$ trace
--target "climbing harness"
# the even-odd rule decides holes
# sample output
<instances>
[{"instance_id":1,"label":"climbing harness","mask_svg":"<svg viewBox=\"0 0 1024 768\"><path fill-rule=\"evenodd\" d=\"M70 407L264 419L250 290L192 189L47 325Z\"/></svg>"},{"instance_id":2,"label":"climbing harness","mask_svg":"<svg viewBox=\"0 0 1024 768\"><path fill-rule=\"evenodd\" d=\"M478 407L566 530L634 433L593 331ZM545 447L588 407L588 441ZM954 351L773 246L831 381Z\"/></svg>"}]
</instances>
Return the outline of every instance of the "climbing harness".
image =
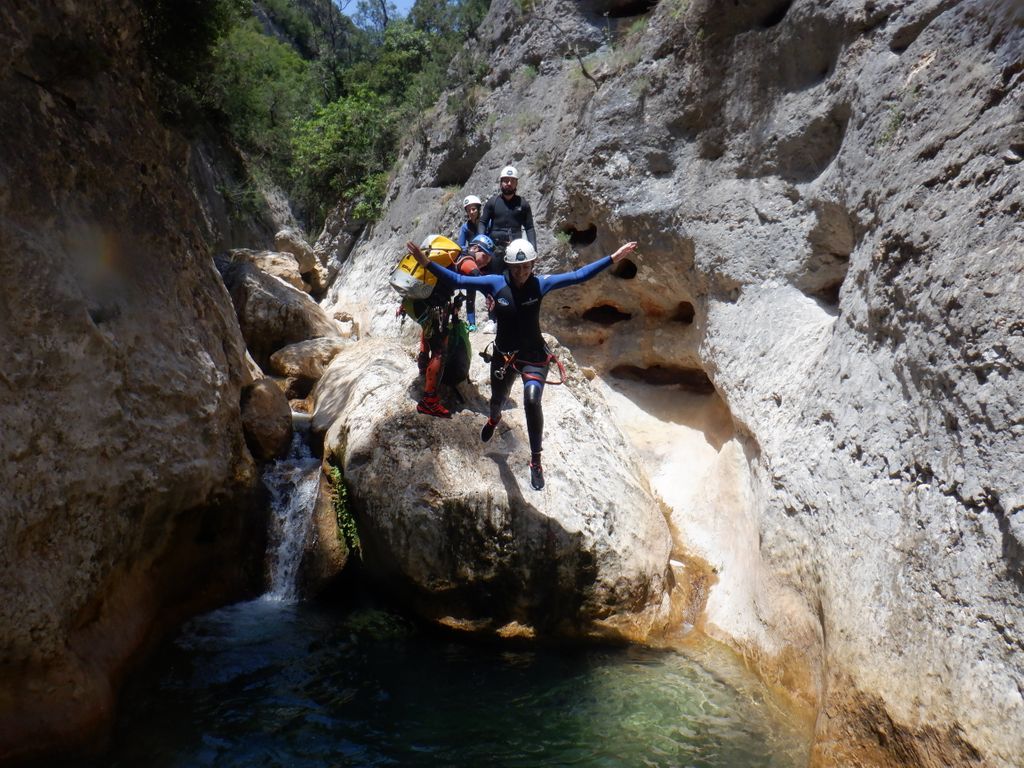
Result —
<instances>
[{"instance_id":1,"label":"climbing harness","mask_svg":"<svg viewBox=\"0 0 1024 768\"><path fill-rule=\"evenodd\" d=\"M544 384L559 385L564 384L567 379L566 371L562 363L554 354L548 353L544 362L538 362L519 360L517 350L510 352L503 352L495 348L491 341L485 349L478 353L485 362L490 364L496 354L502 356L502 366L493 372L494 377L499 380L503 380L507 372L510 368L528 380L539 381ZM528 372L523 372L526 367L549 368L552 361L556 364L559 374L559 380L555 381L549 380ZM494 352L489 352L492 348Z\"/></svg>"}]
</instances>

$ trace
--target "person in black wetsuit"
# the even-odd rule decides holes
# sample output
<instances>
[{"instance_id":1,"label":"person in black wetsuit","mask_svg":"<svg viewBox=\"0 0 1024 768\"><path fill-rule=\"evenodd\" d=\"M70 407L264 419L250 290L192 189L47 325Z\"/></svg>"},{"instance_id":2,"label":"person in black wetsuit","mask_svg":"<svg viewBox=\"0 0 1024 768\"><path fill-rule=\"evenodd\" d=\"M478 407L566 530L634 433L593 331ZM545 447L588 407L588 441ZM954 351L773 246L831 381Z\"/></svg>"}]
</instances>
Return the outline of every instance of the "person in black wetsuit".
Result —
<instances>
[{"instance_id":1,"label":"person in black wetsuit","mask_svg":"<svg viewBox=\"0 0 1024 768\"><path fill-rule=\"evenodd\" d=\"M473 276L459 275L427 260L414 243L408 243L409 251L419 263L432 271L441 282L453 287L476 288L494 297L497 320L497 330L490 372L491 392L489 417L481 431L481 439L485 442L490 440L501 417L501 409L512 385L512 371L519 373L524 385L524 407L531 451L531 485L538 490L544 487L544 480L541 462L543 419L541 404L543 389L552 357L544 342L540 327L540 306L542 298L550 291L580 283L593 277L637 248L637 242L626 243L612 254L574 271L552 275L533 275L533 267L537 256L535 248L526 239L517 239L509 243L504 259L508 268L505 274Z\"/></svg>"},{"instance_id":2,"label":"person in black wetsuit","mask_svg":"<svg viewBox=\"0 0 1024 768\"><path fill-rule=\"evenodd\" d=\"M490 198L484 206L480 219L485 227L485 233L489 235L495 243L497 258L502 258L508 244L512 241L524 237L536 249L536 236L531 207L517 192L519 174L514 166L505 166L499 175L500 192Z\"/></svg>"}]
</instances>

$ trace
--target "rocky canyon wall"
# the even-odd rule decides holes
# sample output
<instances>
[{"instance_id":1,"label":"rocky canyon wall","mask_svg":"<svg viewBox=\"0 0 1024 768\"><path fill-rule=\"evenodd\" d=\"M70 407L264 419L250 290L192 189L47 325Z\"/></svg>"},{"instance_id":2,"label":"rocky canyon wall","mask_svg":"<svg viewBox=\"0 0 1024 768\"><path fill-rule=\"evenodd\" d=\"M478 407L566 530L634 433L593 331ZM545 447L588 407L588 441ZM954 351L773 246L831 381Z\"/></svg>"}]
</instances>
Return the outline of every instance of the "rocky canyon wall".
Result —
<instances>
[{"instance_id":1,"label":"rocky canyon wall","mask_svg":"<svg viewBox=\"0 0 1024 768\"><path fill-rule=\"evenodd\" d=\"M640 253L606 277L561 293L546 306L548 327L606 382L702 397L704 455L679 450L676 486L701 468L697 491L674 495L672 480L661 483L680 547L703 557L718 570L704 617L705 631L744 652L763 674L813 706L818 715L813 761L823 765L1018 765L1024 750L1024 416L1024 232L1022 213L1024 10L1015 2L804 0L533 3L525 14L510 0L496 0L480 33L489 72L481 81L448 93L405 148L386 214L344 265L327 301L356 315L362 330L382 335L397 331L386 276L406 239L457 230L463 194L492 194L500 167L512 162L537 219L542 272L572 268L636 238ZM469 51L452 72L474 71Z\"/></svg>"},{"instance_id":2,"label":"rocky canyon wall","mask_svg":"<svg viewBox=\"0 0 1024 768\"><path fill-rule=\"evenodd\" d=\"M141 46L141 24L135 5L126 1L38 3L13 0L0 9L0 526L0 762L95 744L109 723L117 681L124 666L154 632L192 611L257 585L261 577L263 519L245 506L259 481L240 427L239 391L247 379L243 344L227 293L210 259L200 206L188 183L189 147L161 125Z\"/></svg>"}]
</instances>

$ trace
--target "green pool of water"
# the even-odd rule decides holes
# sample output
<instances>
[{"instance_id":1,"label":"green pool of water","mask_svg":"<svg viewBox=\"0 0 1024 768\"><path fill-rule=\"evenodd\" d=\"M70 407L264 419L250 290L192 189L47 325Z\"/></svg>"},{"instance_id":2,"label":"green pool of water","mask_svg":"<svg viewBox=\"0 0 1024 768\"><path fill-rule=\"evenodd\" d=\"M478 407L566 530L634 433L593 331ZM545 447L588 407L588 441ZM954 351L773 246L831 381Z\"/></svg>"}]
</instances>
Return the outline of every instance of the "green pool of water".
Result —
<instances>
[{"instance_id":1,"label":"green pool of water","mask_svg":"<svg viewBox=\"0 0 1024 768\"><path fill-rule=\"evenodd\" d=\"M225 608L191 621L126 688L111 751L94 766L138 767L255 766L492 766L532 768L550 766L746 768L806 766L809 746L805 724L781 709L732 656L704 648L698 655L640 648L565 650L472 644L422 629L390 612L363 608L343 612L264 599Z\"/></svg>"}]
</instances>

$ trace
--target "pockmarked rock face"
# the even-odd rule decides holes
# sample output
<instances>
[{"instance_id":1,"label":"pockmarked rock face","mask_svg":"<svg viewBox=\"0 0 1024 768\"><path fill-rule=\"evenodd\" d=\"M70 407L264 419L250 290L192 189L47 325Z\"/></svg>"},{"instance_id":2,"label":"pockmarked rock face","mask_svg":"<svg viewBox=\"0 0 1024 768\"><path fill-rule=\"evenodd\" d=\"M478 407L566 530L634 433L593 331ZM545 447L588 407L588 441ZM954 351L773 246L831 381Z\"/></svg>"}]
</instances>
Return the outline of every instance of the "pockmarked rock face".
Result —
<instances>
[{"instance_id":1,"label":"pockmarked rock face","mask_svg":"<svg viewBox=\"0 0 1024 768\"><path fill-rule=\"evenodd\" d=\"M265 522L250 498L260 482L240 429L239 392L249 378L237 322L200 230L202 218L181 169L187 165L187 146L158 123L158 106L139 66L140 22L134 2L109 1L87 4L5 3L0 10L4 44L0 53L0 323L0 729L0 763L63 750L80 756L106 734L124 668L146 642L190 612L245 593L260 583Z\"/></svg>"},{"instance_id":2,"label":"pockmarked rock face","mask_svg":"<svg viewBox=\"0 0 1024 768\"><path fill-rule=\"evenodd\" d=\"M574 268L636 238L641 250L606 276L546 298L544 321L600 379L712 389L734 425L727 472L739 493L709 492L700 509L671 509L680 545L720 567L704 615L707 631L755 660L759 670L809 701L818 713L814 761L824 765L1018 765L1024 750L1023 654L1024 376L1024 230L1021 226L1024 8L1015 1L789 2L534 3L526 10L510 0L495 0L477 35L492 67L476 88L444 95L420 140L407 145L386 213L346 260L326 300L357 315L364 333L395 332L386 276L408 240L457 231L464 194L493 195L498 171L510 162L520 170L519 191L534 209L542 273ZM712 500L730 495L731 518Z\"/></svg>"},{"instance_id":3,"label":"pockmarked rock face","mask_svg":"<svg viewBox=\"0 0 1024 768\"><path fill-rule=\"evenodd\" d=\"M339 352L314 390L313 430L325 434L325 448L337 459L348 484L364 553L364 565L379 578L398 586L419 613L444 623L482 632L566 637L645 638L665 624L669 614L671 536L663 514L604 405L563 351L571 370L569 383L546 391L545 490L532 490L528 475L529 450L522 410L510 407L490 444L481 444L478 431L486 419L483 396L471 391L468 403L449 421L416 414L417 370L410 350L386 339L366 339ZM478 357L471 375L479 381L487 375Z\"/></svg>"}]
</instances>

